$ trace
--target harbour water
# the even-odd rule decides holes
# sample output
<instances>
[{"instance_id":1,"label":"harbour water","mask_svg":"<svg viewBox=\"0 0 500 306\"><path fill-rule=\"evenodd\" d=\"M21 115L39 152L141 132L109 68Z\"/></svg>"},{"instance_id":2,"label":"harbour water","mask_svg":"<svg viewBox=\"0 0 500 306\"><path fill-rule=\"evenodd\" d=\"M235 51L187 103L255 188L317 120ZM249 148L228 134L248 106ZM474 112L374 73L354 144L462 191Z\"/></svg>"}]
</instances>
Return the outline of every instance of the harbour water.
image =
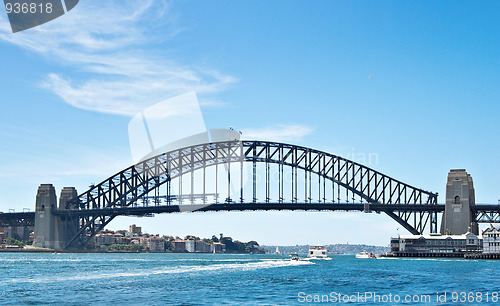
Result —
<instances>
[{"instance_id":1,"label":"harbour water","mask_svg":"<svg viewBox=\"0 0 500 306\"><path fill-rule=\"evenodd\" d=\"M286 305L313 302L350 302L354 304L377 304L384 302L391 304L403 304L407 302L425 304L455 304L463 301L484 304L497 304L500 300L500 285L496 280L500 270L500 261L452 259L357 259L352 255L329 255L334 259L327 261L289 261L287 256L271 255L185 254L70 254L0 253L0 304L43 304L47 303L80 305L139 304L157 305L164 304L187 305L238 304Z\"/></svg>"}]
</instances>

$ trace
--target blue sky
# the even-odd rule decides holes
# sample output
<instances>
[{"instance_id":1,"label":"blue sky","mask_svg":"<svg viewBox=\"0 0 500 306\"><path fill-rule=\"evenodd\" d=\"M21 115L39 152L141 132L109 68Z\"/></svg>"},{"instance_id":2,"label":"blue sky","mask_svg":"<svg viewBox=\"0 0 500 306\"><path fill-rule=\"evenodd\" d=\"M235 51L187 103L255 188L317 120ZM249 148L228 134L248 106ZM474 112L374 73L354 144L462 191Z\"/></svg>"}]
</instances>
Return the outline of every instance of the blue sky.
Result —
<instances>
[{"instance_id":1,"label":"blue sky","mask_svg":"<svg viewBox=\"0 0 500 306\"><path fill-rule=\"evenodd\" d=\"M0 211L33 209L37 187L42 183L53 183L58 191L65 186L76 186L79 192L132 164L126 125L136 112L165 99L194 90L198 95L207 128L226 128L231 126L243 131L244 138L257 138L287 142L311 147L356 160L374 153L377 157L366 165L412 185L439 193L442 203L448 169L465 168L473 176L477 203L496 203L499 198L500 170L496 162L499 155L498 125L500 86L500 3L485 0L479 6L470 1L257 1L249 2L227 1L105 1L84 0L67 14L48 24L12 35L4 9L0 9L1 90L0 135ZM386 245L390 236L404 231L386 215L350 213L253 212L245 213L177 214L135 219L122 218L110 223L110 229L121 229L134 222L150 233L208 236L222 232L242 240L254 239L265 244L340 243L346 242Z\"/></svg>"}]
</instances>

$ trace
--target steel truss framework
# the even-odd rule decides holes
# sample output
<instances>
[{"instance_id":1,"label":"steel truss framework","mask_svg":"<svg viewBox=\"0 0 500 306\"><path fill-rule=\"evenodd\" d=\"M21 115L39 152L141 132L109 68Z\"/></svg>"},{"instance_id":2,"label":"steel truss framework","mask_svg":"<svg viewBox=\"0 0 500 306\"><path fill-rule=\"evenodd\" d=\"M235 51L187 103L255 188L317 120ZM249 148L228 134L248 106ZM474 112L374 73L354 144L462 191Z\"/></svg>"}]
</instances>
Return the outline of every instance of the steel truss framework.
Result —
<instances>
[{"instance_id":1,"label":"steel truss framework","mask_svg":"<svg viewBox=\"0 0 500 306\"><path fill-rule=\"evenodd\" d=\"M437 203L437 194L412 187L364 166L337 156L308 148L275 142L244 141L204 144L177 150L151 158L118 173L90 189L69 202L65 210L53 210L52 213L68 220L76 234L66 247L81 247L118 215L148 216L157 213L169 213L187 211L234 211L257 210L311 210L384 212L414 234L422 233L427 227L432 232L437 232L437 213L443 212L445 205ZM245 190L242 183L236 202L229 196L220 202L217 187L214 193L204 189L202 194L193 193L182 194L182 188L176 193L171 192L171 183L177 180L182 187L182 176L191 175L191 187L195 175L202 175L205 184L206 169L231 164L250 165L252 178ZM500 205L481 204L470 207L475 221L481 223L500 223ZM0 227L11 226L34 226L35 212L0 213ZM258 180L257 167L264 164L265 172L263 183ZM227 183L235 180L227 170ZM276 171L279 179L273 182L270 178ZM278 191L278 196L271 200L272 190ZM285 168L290 170L287 182ZM299 170L303 176L302 180L298 179ZM159 191L161 186L166 186L164 192ZM303 191L299 199L299 188ZM250 200L247 192L250 188ZM316 184L312 183L315 175ZM228 195L235 194L228 190Z\"/></svg>"},{"instance_id":2,"label":"steel truss framework","mask_svg":"<svg viewBox=\"0 0 500 306\"><path fill-rule=\"evenodd\" d=\"M471 210L473 214L474 221L480 223L500 223L500 205L491 205L479 204L471 207Z\"/></svg>"},{"instance_id":3,"label":"steel truss framework","mask_svg":"<svg viewBox=\"0 0 500 306\"><path fill-rule=\"evenodd\" d=\"M66 248L82 247L118 215L144 215L161 212L239 210L350 210L384 212L412 233L423 233L427 227L432 232L437 232L437 213L444 211L444 205L437 205L437 194L416 188L369 168L341 157L309 148L282 143L258 141L232 141L197 145L176 150L147 159L116 174L91 188L68 203L67 208L52 213L70 218L78 218L76 234ZM226 182L220 182L220 174L215 176L215 196L211 200L205 186L208 179L207 168L215 167L216 173L223 170ZM195 176L202 176L203 191L200 195L194 193ZM190 180L191 192L183 196L182 178ZM244 165L249 166L251 179L247 184L243 183ZM241 183L236 193L230 186L235 182ZM227 187L227 197L220 197L220 190ZM176 194L171 186L175 180L179 187ZM236 175L231 176L231 169L241 169ZM261 171L264 177L258 176Z\"/></svg>"},{"instance_id":4,"label":"steel truss framework","mask_svg":"<svg viewBox=\"0 0 500 306\"><path fill-rule=\"evenodd\" d=\"M35 221L35 213L33 212L22 212L17 213L0 213L0 227L15 226L15 227L22 226L30 226L30 227L34 226Z\"/></svg>"}]
</instances>

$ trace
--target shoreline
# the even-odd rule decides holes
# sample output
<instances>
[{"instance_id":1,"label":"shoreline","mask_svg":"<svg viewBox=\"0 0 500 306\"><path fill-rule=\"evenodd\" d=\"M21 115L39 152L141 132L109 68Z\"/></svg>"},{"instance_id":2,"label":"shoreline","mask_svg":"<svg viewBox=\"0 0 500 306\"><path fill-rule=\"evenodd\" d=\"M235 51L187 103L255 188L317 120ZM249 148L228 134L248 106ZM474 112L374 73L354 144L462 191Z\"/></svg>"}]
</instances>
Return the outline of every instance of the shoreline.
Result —
<instances>
[{"instance_id":1,"label":"shoreline","mask_svg":"<svg viewBox=\"0 0 500 306\"><path fill-rule=\"evenodd\" d=\"M13 248L11 249L0 249L0 253L98 253L102 254L111 253L136 254L214 254L209 252L196 252L192 253L188 252L147 252L125 251L108 251L104 252L100 251L84 250L70 250L72 251L61 250L57 251L52 249L35 249L37 248L29 249L19 249ZM243 253L215 253L218 254L242 254L257 255L259 254Z\"/></svg>"}]
</instances>

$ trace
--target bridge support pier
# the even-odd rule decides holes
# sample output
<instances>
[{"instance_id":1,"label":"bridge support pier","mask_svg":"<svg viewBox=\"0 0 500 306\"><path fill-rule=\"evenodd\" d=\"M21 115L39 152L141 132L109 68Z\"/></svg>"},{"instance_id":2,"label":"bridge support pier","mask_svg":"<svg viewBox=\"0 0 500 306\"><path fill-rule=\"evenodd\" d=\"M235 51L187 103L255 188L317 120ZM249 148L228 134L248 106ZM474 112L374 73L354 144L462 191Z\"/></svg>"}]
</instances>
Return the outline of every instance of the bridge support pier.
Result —
<instances>
[{"instance_id":1,"label":"bridge support pier","mask_svg":"<svg viewBox=\"0 0 500 306\"><path fill-rule=\"evenodd\" d=\"M12 238L23 241L29 241L30 229L28 226L6 226L8 227L4 227L4 233L6 238Z\"/></svg>"},{"instance_id":2,"label":"bridge support pier","mask_svg":"<svg viewBox=\"0 0 500 306\"><path fill-rule=\"evenodd\" d=\"M442 218L441 230L441 234L455 235L459 235L471 232L477 235L478 233L478 224L474 222L473 214L470 207L475 205L475 194L472 177L463 169L453 169L449 171L446 189L446 198L445 211Z\"/></svg>"},{"instance_id":3,"label":"bridge support pier","mask_svg":"<svg viewBox=\"0 0 500 306\"><path fill-rule=\"evenodd\" d=\"M74 234L77 228L78 222L78 218L61 217L55 216L51 213L57 209L57 199L55 189L52 184L43 184L39 186L36 198L34 241L34 247L50 248L56 250L62 250ZM59 203L59 209L66 209L67 201L77 196L77 190L73 187L65 187L61 192Z\"/></svg>"},{"instance_id":4,"label":"bridge support pier","mask_svg":"<svg viewBox=\"0 0 500 306\"><path fill-rule=\"evenodd\" d=\"M63 216L59 216L55 218L56 222L56 244L55 248L59 250L64 249L66 245L70 240L76 233L78 229L78 217ZM77 207L67 207L68 201L77 197L78 195L76 188L72 187L64 187L61 191L59 202L59 210L70 209L74 209Z\"/></svg>"}]
</instances>

